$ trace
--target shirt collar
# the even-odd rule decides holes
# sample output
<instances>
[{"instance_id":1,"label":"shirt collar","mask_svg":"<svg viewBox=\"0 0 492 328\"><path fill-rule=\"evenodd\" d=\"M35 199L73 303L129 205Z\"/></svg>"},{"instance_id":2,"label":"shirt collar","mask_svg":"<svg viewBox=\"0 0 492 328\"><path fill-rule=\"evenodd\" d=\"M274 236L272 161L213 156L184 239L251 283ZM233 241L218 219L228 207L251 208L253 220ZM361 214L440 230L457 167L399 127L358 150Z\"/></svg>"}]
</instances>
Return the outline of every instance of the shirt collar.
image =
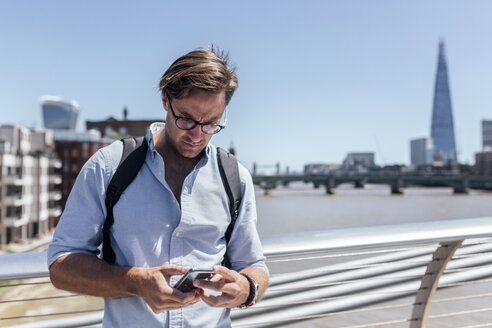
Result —
<instances>
[{"instance_id":1,"label":"shirt collar","mask_svg":"<svg viewBox=\"0 0 492 328\"><path fill-rule=\"evenodd\" d=\"M146 134L145 138L148 143L149 148L151 156L152 156L152 160L154 160L157 153L157 152L154 146L154 142L153 135L164 128L165 124L164 122L155 122L150 125L150 126Z\"/></svg>"}]
</instances>

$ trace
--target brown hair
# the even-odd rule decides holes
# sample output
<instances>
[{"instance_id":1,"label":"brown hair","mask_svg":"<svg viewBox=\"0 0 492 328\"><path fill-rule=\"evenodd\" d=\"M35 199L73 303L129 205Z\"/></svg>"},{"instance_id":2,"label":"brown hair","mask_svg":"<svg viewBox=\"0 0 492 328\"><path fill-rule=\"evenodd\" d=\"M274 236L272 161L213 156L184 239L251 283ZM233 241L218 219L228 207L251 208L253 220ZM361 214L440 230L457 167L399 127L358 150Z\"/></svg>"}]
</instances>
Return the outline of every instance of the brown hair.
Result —
<instances>
[{"instance_id":1,"label":"brown hair","mask_svg":"<svg viewBox=\"0 0 492 328\"><path fill-rule=\"evenodd\" d=\"M190 91L195 88L214 93L224 90L226 106L228 104L238 85L238 80L233 68L230 68L228 64L228 55L212 46L210 49L201 49L192 51L176 60L166 71L161 78L159 86L162 95L166 94L171 97L179 99L187 96Z\"/></svg>"}]
</instances>

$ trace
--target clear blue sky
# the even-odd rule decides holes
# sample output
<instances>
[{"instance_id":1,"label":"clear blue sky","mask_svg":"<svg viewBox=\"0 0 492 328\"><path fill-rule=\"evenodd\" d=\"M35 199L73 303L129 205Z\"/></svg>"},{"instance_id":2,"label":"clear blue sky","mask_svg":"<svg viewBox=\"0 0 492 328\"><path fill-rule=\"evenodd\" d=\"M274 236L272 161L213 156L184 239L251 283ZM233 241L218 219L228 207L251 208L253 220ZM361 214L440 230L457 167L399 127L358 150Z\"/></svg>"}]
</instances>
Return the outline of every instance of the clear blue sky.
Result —
<instances>
[{"instance_id":1,"label":"clear blue sky","mask_svg":"<svg viewBox=\"0 0 492 328\"><path fill-rule=\"evenodd\" d=\"M78 101L81 105L78 129L83 129L86 120L101 120L110 116L121 117L123 107L128 105L130 118L164 118L157 87L158 80L170 63L184 53L213 43L230 52L231 61L237 66L240 86L230 104L230 114L227 128L213 139L215 144L226 147L233 141L241 161L249 168L254 160L261 165L279 163L298 170L307 162L341 162L349 151L375 151L377 164L409 163L409 139L430 135L432 97L439 39L444 39L446 46L458 155L461 162L474 163L474 153L481 149L481 119L492 118L492 1L386 1L368 0L309 1L57 1L1 0L0 5L0 123L42 127L39 97L48 94Z\"/></svg>"}]
</instances>

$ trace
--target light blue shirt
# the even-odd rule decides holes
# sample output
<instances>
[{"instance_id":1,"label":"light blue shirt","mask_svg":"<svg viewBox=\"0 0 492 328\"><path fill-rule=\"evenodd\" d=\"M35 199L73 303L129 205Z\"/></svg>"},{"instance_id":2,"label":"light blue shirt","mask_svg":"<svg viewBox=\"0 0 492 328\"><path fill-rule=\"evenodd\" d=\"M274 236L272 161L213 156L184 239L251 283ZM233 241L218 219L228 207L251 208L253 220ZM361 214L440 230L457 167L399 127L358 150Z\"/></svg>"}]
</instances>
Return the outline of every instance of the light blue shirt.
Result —
<instances>
[{"instance_id":1,"label":"light blue shirt","mask_svg":"<svg viewBox=\"0 0 492 328\"><path fill-rule=\"evenodd\" d=\"M111 230L112 246L116 255L116 264L123 266L153 267L169 264L205 269L221 264L226 250L225 233L230 221L228 198L224 189L218 168L216 148L210 144L205 148L205 154L190 174L185 178L181 193L181 208L165 179L165 161L154 148L153 135L164 127L164 123L154 123L145 137L149 147L145 162L135 179L123 193L113 210L115 220ZM99 255L98 247L102 241L102 228L106 217L105 196L106 189L120 161L123 149L122 142L117 141L101 149L89 159L82 169L72 190L48 251L48 264L65 255L75 253ZM212 308L202 301L185 308L155 314L141 297L128 297L115 299L106 298L103 327L230 327L229 309ZM229 246L229 254L233 270L239 271L247 267L259 267L267 271L265 260L256 227L256 209L253 184L250 173L240 164L239 169L243 196L238 217ZM172 276L171 286L180 278Z\"/></svg>"}]
</instances>

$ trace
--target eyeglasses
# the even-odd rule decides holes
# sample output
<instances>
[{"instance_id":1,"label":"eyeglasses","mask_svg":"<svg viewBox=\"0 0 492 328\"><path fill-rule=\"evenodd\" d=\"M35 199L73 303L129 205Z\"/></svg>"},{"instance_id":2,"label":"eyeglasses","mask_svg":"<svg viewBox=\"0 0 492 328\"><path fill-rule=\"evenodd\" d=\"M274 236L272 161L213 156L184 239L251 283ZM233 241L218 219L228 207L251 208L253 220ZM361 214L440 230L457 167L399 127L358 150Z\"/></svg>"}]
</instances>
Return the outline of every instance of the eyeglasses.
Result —
<instances>
[{"instance_id":1,"label":"eyeglasses","mask_svg":"<svg viewBox=\"0 0 492 328\"><path fill-rule=\"evenodd\" d=\"M199 124L202 132L206 134L212 135L217 133L224 129L226 125L227 119L227 107L225 110L225 116L223 125L218 124L206 123L201 123L194 120L190 118L179 116L176 115L173 109L171 102L171 99L168 95L169 104L172 114L175 119L175 123L178 128L184 130L190 130L194 129Z\"/></svg>"}]
</instances>

